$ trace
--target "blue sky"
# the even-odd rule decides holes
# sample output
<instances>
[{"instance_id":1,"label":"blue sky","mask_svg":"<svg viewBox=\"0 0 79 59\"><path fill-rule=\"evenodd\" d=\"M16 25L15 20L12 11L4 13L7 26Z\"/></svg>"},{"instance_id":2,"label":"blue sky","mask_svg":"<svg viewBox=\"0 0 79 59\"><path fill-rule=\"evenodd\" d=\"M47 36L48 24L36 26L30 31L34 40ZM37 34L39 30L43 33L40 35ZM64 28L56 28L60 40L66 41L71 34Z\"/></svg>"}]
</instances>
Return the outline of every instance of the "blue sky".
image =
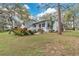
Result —
<instances>
[{"instance_id":1,"label":"blue sky","mask_svg":"<svg viewBox=\"0 0 79 59\"><path fill-rule=\"evenodd\" d=\"M41 4L41 3L28 3L26 4L27 6L26 7L29 7L28 11L30 12L31 15L35 16L46 11L47 9L44 8L44 4ZM43 7L43 8L39 8L39 6ZM52 7L48 7L48 8L52 8ZM52 4L53 5L53 3ZM46 4L46 3L45 4Z\"/></svg>"},{"instance_id":2,"label":"blue sky","mask_svg":"<svg viewBox=\"0 0 79 59\"><path fill-rule=\"evenodd\" d=\"M36 3L28 3L27 6L28 4L30 14L32 15L36 15L41 12L38 7L38 4Z\"/></svg>"},{"instance_id":3,"label":"blue sky","mask_svg":"<svg viewBox=\"0 0 79 59\"><path fill-rule=\"evenodd\" d=\"M51 7L47 7L47 9L43 10L42 12L42 7L41 9L38 8L39 4L41 6L45 6L43 5L45 4L35 3L29 3L25 4L28 5L26 7L30 8L28 9L31 15L35 16L43 12L43 14L48 8L48 10L50 9L50 11L54 9L51 9L51 8L55 8L57 4L51 3L53 4L49 4L50 6ZM61 4L62 11L63 10L64 10L70 7L76 5L72 3L66 3L68 4L65 3L63 4ZM47 12L48 12L49 11L47 11ZM44 7L43 8L44 9Z\"/></svg>"}]
</instances>

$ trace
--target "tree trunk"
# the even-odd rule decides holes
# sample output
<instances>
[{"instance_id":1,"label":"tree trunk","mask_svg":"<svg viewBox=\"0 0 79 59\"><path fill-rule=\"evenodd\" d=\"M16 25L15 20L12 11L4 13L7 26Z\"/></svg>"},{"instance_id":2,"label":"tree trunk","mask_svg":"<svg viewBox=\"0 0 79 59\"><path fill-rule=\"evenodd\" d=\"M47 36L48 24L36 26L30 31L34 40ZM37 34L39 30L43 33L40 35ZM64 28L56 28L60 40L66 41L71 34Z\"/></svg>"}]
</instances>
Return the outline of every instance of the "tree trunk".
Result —
<instances>
[{"instance_id":1,"label":"tree trunk","mask_svg":"<svg viewBox=\"0 0 79 59\"><path fill-rule=\"evenodd\" d=\"M73 16L73 29L75 32L75 26L74 22L75 16Z\"/></svg>"},{"instance_id":2,"label":"tree trunk","mask_svg":"<svg viewBox=\"0 0 79 59\"><path fill-rule=\"evenodd\" d=\"M62 30L61 27L62 29L61 18L61 13L60 8L60 4L59 3L57 4L58 10L58 34L61 35L62 34Z\"/></svg>"}]
</instances>

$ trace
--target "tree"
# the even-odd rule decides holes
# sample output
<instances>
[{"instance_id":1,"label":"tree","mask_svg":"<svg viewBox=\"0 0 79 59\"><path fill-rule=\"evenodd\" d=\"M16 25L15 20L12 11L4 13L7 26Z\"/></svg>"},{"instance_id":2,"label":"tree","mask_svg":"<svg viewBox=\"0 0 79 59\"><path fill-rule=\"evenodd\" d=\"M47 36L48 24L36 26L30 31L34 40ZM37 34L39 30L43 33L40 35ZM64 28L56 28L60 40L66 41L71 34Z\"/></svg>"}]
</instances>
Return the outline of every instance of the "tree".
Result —
<instances>
[{"instance_id":1,"label":"tree","mask_svg":"<svg viewBox=\"0 0 79 59\"><path fill-rule=\"evenodd\" d=\"M15 11L19 14L21 15L21 19L24 21L30 20L29 19L29 12L24 5L26 4L16 4L15 7Z\"/></svg>"},{"instance_id":2,"label":"tree","mask_svg":"<svg viewBox=\"0 0 79 59\"><path fill-rule=\"evenodd\" d=\"M10 4L2 3L1 5L0 3L1 8L0 9L0 14L2 15L1 18L2 16L4 20L6 20L7 24L10 24L8 25L12 26L13 29L13 25L14 19L11 17L14 16L17 12L17 14L22 17L18 17L22 19L21 20L25 22L25 21L29 19L29 14L27 10L24 6L25 5L16 4L12 3L14 4ZM4 15L3 16L3 14L4 14ZM5 21L4 21L4 22L5 22Z\"/></svg>"},{"instance_id":3,"label":"tree","mask_svg":"<svg viewBox=\"0 0 79 59\"><path fill-rule=\"evenodd\" d=\"M58 4L58 32L61 36L62 32L62 28L61 30L62 27L61 20L61 13L60 8L60 4L58 2L57 6Z\"/></svg>"},{"instance_id":4,"label":"tree","mask_svg":"<svg viewBox=\"0 0 79 59\"><path fill-rule=\"evenodd\" d=\"M79 15L79 10L77 5L74 5L74 6L67 9L64 13L64 17L65 21L72 21L73 22L72 26L73 24L73 30L75 30L75 23L77 15L78 13Z\"/></svg>"}]
</instances>

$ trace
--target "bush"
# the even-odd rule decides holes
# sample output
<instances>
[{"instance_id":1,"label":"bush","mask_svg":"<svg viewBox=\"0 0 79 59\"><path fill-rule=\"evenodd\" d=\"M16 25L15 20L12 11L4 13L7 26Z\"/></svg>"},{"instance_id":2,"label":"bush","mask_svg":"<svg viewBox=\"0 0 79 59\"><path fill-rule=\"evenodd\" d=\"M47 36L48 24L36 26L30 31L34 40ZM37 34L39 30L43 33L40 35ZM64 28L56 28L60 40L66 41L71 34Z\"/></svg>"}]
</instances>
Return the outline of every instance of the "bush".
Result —
<instances>
[{"instance_id":1,"label":"bush","mask_svg":"<svg viewBox=\"0 0 79 59\"><path fill-rule=\"evenodd\" d=\"M44 33L44 30L42 29L38 29L38 32L43 33Z\"/></svg>"},{"instance_id":2,"label":"bush","mask_svg":"<svg viewBox=\"0 0 79 59\"><path fill-rule=\"evenodd\" d=\"M30 30L27 31L32 35L34 34L34 32Z\"/></svg>"},{"instance_id":3,"label":"bush","mask_svg":"<svg viewBox=\"0 0 79 59\"><path fill-rule=\"evenodd\" d=\"M17 35L21 36L28 35L33 35L34 34L31 30L27 30L27 28L21 29L23 28L14 28L13 31L14 34Z\"/></svg>"}]
</instances>

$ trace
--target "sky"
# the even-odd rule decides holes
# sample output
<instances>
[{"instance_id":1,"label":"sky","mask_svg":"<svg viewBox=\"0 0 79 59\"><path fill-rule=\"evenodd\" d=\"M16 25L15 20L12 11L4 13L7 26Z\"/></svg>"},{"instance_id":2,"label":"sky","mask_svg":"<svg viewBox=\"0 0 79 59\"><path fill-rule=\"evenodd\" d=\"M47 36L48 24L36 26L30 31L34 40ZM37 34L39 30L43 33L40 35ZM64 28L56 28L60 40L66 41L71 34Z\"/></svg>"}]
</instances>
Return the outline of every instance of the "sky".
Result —
<instances>
[{"instance_id":1,"label":"sky","mask_svg":"<svg viewBox=\"0 0 79 59\"><path fill-rule=\"evenodd\" d=\"M25 5L27 5L26 8L28 5L29 9L28 9L30 13L30 14L34 16L35 15L36 15L41 12L38 7L38 4L36 3L29 3Z\"/></svg>"},{"instance_id":2,"label":"sky","mask_svg":"<svg viewBox=\"0 0 79 59\"><path fill-rule=\"evenodd\" d=\"M31 15L35 16L38 15L40 16L46 14L47 13L55 12L57 10L55 9L56 7L55 7L57 4L54 4L54 3L50 4L51 6L54 6L54 7L47 7L48 8L42 11L42 9L44 9L44 7L40 9L39 9L39 4L40 6L43 6L44 4L41 4L41 3L26 3L25 5L28 10L30 12ZM61 4L62 10L64 10L67 9L69 7L76 5L72 3L73 4L69 3L69 4L64 3L64 4ZM55 7L55 8L54 8Z\"/></svg>"},{"instance_id":3,"label":"sky","mask_svg":"<svg viewBox=\"0 0 79 59\"><path fill-rule=\"evenodd\" d=\"M28 3L24 5L26 6L26 7L32 16L41 16L47 13L50 13L56 11L55 9L50 7L45 10L39 9L39 5L42 6L44 6L42 4L38 3Z\"/></svg>"},{"instance_id":4,"label":"sky","mask_svg":"<svg viewBox=\"0 0 79 59\"><path fill-rule=\"evenodd\" d=\"M0 3L79 3L79 0L0 0Z\"/></svg>"}]
</instances>

